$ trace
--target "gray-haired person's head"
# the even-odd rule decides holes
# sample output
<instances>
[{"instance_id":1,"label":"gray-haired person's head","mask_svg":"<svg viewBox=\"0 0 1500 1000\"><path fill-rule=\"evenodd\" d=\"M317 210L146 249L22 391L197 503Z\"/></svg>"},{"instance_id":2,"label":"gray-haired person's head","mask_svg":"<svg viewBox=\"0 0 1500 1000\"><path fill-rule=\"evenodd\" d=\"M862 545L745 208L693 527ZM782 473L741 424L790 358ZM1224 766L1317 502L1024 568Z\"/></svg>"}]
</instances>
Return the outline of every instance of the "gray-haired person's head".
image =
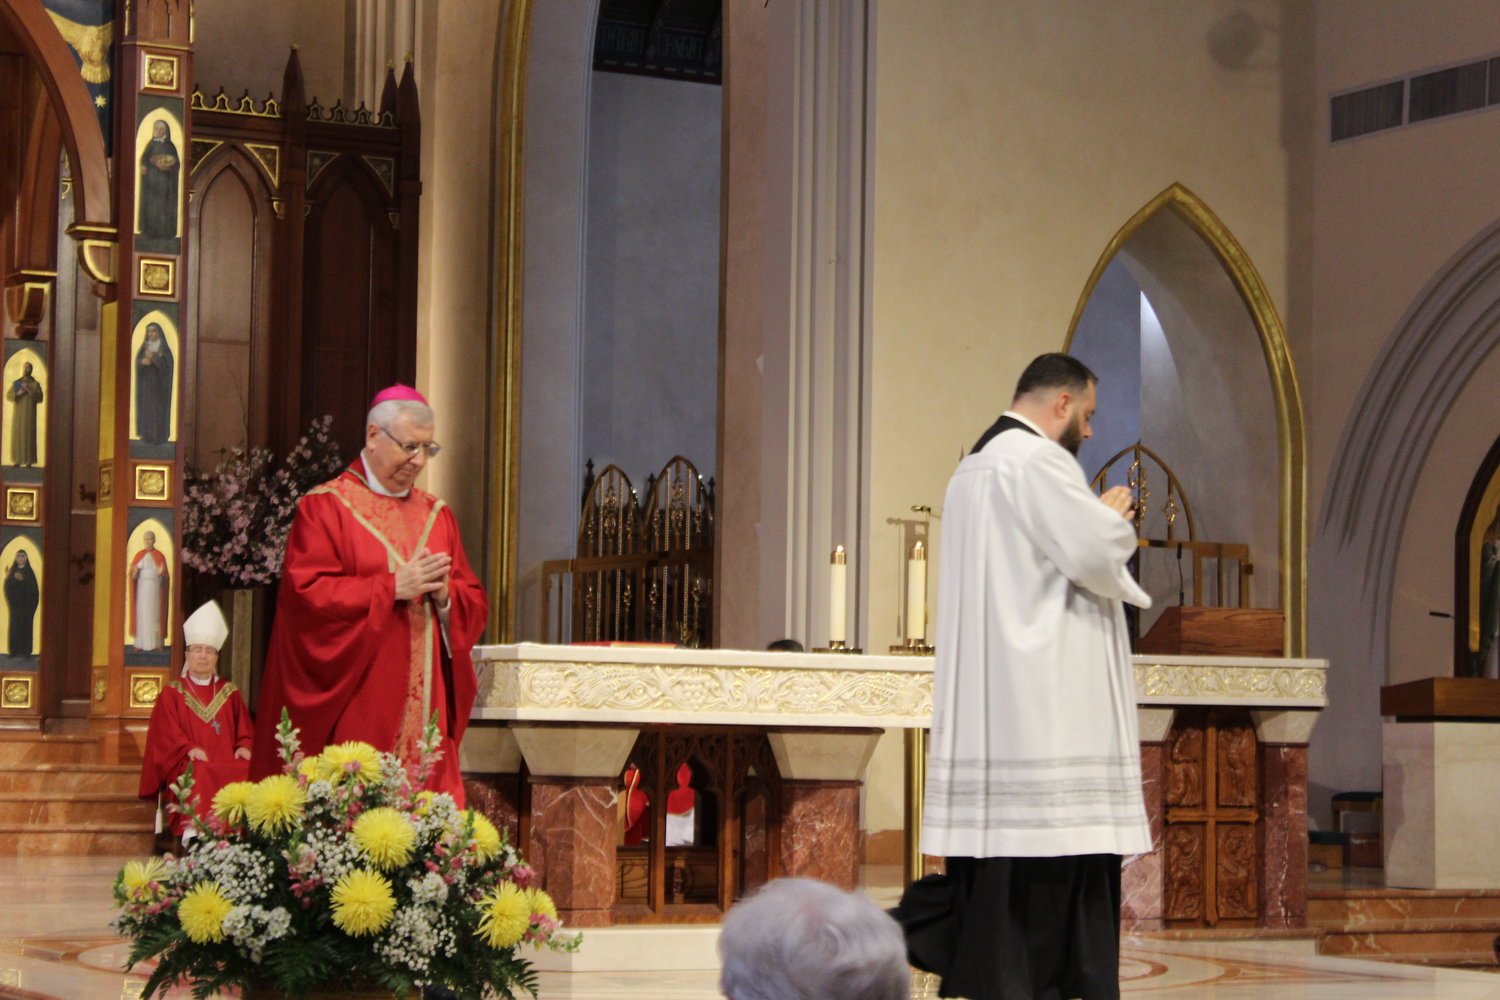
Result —
<instances>
[{"instance_id":1,"label":"gray-haired person's head","mask_svg":"<svg viewBox=\"0 0 1500 1000\"><path fill-rule=\"evenodd\" d=\"M389 430L398 416L405 416L412 426L427 428L432 427L435 421L433 410L427 404L414 400L386 400L374 405L368 412L367 423Z\"/></svg>"},{"instance_id":2,"label":"gray-haired person's head","mask_svg":"<svg viewBox=\"0 0 1500 1000\"><path fill-rule=\"evenodd\" d=\"M720 990L731 1000L907 1000L911 986L903 933L895 921L867 898L812 879L787 878L774 880L729 910L723 922L718 946L721 959Z\"/></svg>"}]
</instances>

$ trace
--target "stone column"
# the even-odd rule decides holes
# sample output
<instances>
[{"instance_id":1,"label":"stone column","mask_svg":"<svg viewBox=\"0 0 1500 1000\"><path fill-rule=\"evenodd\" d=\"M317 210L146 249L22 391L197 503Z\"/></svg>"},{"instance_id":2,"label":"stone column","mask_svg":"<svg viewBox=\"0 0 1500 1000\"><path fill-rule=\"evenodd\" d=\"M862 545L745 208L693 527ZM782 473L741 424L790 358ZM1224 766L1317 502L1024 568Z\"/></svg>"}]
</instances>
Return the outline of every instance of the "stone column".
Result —
<instances>
[{"instance_id":1,"label":"stone column","mask_svg":"<svg viewBox=\"0 0 1500 1000\"><path fill-rule=\"evenodd\" d=\"M1308 845L1307 828L1307 746L1319 713L1306 710L1251 710L1259 742L1261 816L1257 848L1261 864L1260 905L1259 925L1268 928L1300 928L1306 926Z\"/></svg>"},{"instance_id":2,"label":"stone column","mask_svg":"<svg viewBox=\"0 0 1500 1000\"><path fill-rule=\"evenodd\" d=\"M616 884L616 844L615 785L638 734L638 728L571 724L515 723L510 728L528 768L531 801L528 834L522 848L527 859L537 870L543 887L552 896L565 923L580 927L611 926Z\"/></svg>"},{"instance_id":3,"label":"stone column","mask_svg":"<svg viewBox=\"0 0 1500 1000\"><path fill-rule=\"evenodd\" d=\"M499 828L508 832L512 843L519 842L521 750L514 734L509 727L502 724L471 722L459 749L461 771L468 804L488 817Z\"/></svg>"},{"instance_id":4,"label":"stone column","mask_svg":"<svg viewBox=\"0 0 1500 1000\"><path fill-rule=\"evenodd\" d=\"M1164 784L1166 743L1175 715L1175 709L1168 707L1141 707L1137 709L1141 757L1143 794L1154 847L1152 851L1129 862L1122 873L1122 928L1130 933L1162 930L1164 905L1162 841L1164 834L1165 800Z\"/></svg>"},{"instance_id":5,"label":"stone column","mask_svg":"<svg viewBox=\"0 0 1500 1000\"><path fill-rule=\"evenodd\" d=\"M857 885L859 860L859 790L863 773L882 731L874 729L831 730L791 729L767 733L782 780L782 812L780 834L782 875L820 879L850 891Z\"/></svg>"}]
</instances>

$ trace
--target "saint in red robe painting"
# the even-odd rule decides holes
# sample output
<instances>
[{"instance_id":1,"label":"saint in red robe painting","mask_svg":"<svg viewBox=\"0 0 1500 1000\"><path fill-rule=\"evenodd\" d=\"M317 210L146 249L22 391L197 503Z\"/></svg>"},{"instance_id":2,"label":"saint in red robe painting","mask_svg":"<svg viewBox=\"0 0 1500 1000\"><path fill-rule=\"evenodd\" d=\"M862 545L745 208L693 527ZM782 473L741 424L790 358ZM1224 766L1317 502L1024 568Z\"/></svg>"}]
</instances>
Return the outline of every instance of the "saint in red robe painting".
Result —
<instances>
[{"instance_id":1,"label":"saint in red robe painting","mask_svg":"<svg viewBox=\"0 0 1500 1000\"><path fill-rule=\"evenodd\" d=\"M423 405L415 418L381 409L378 395L361 457L337 478L314 489L301 500L288 541L258 712L253 775L274 774L281 765L275 731L284 707L298 731L302 753L313 756L328 744L357 740L397 755L414 767L425 722L436 714L443 756L425 786L464 801L457 751L478 689L470 653L486 625L487 601L464 553L456 520L442 500L410 485L437 447L431 440L431 411ZM436 568L413 586L413 568L429 564ZM414 586L422 589L403 598L400 591Z\"/></svg>"}]
</instances>

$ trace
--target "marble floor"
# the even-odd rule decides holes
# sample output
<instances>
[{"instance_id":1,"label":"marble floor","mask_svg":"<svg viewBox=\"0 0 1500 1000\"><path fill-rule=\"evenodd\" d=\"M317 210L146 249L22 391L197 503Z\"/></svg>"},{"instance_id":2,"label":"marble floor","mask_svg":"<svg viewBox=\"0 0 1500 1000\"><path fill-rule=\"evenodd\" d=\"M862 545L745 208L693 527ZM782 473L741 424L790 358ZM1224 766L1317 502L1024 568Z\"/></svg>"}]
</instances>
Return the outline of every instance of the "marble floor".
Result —
<instances>
[{"instance_id":1,"label":"marble floor","mask_svg":"<svg viewBox=\"0 0 1500 1000\"><path fill-rule=\"evenodd\" d=\"M1309 940L1221 941L1128 938L1122 961L1123 992L1131 998L1178 1000L1500 1000L1500 975L1322 957L1311 954ZM112 914L109 886L124 858L121 857L0 858L0 1000L135 1000L145 977L123 971L125 946L107 927ZM714 970L661 971L634 969L628 971L542 972L540 994L546 1000L712 1000L719 997ZM887 903L894 891L888 872L872 871L870 895ZM913 982L913 997L935 997L933 985L920 978ZM711 935L699 938L704 954L712 955ZM641 965L651 965L650 952L637 950ZM189 996L185 988L171 992L173 998Z\"/></svg>"}]
</instances>

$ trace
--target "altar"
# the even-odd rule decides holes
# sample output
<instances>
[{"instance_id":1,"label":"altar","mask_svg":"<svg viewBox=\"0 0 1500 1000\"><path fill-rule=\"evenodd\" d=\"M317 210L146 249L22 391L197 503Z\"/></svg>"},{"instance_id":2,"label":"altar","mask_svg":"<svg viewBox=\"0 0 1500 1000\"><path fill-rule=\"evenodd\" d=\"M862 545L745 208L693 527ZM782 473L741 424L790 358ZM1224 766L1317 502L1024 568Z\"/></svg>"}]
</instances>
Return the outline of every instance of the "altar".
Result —
<instances>
[{"instance_id":1,"label":"altar","mask_svg":"<svg viewBox=\"0 0 1500 1000\"><path fill-rule=\"evenodd\" d=\"M472 801L514 832L568 921L578 927L716 920L734 899L772 877L805 875L853 888L861 860L859 797L867 763L884 729L922 731L930 724L932 657L798 654L635 646L515 644L475 648L481 689L461 752ZM1135 930L1196 926L1302 927L1306 912L1306 751L1317 713L1325 704L1325 660L1157 655L1134 658L1144 783L1156 850L1128 861L1124 874L1125 924Z\"/></svg>"}]
</instances>

